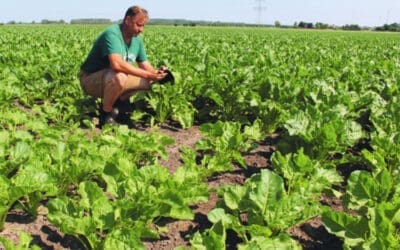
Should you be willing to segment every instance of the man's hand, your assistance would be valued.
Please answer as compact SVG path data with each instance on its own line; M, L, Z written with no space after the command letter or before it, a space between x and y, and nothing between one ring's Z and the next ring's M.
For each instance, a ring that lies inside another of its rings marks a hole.
M160 66L157 70L158 73L167 73L165 72L169 69L165 66Z
M152 81L152 82L161 80L161 79L165 78L167 74L166 72L162 72L158 70L157 71L153 73L154 72L148 72L149 77L148 75L147 79Z
M160 67L159 70L161 73L162 71L165 76L165 77L158 82L161 84L165 84L166 82L170 82L172 86L174 84L175 80L175 79L172 73L167 67L163 66L164 67Z

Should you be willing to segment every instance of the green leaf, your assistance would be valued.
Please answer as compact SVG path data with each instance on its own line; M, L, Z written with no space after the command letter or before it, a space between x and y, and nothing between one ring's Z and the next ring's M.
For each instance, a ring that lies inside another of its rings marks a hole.
M375 178L376 181L379 186L379 196L377 197L378 201L386 201L392 191L393 187L393 181L392 177L386 167L379 172Z
M344 199L344 205L349 209L354 209L358 210L368 205L371 206L373 201L374 193L378 188L377 184L372 178L368 172L362 171L355 171L351 173L351 174L348 180L348 185L346 189L346 195Z
M376 207L368 209L368 214L370 218L368 222L369 223L370 235L368 239L364 244L364 248L375 249L399 249L400 244L397 240L394 235L396 230L394 226L391 222L386 216L386 207L383 202Z
M32 165L30 164L20 169L20 170L11 180L14 187L13 196L20 196L31 193L31 192L40 191L48 195L57 195L58 189L56 181L53 177L51 172L46 169L38 162L32 162ZM18 191L18 188L24 190L23 193Z
M105 238L103 248L106 249L135 249L140 250L145 249L145 247L141 241L140 236L140 235L137 230L131 229L121 229L117 228L114 230Z
M102 190L98 187L96 183L90 182L84 182L79 185L79 191L82 197L80 204L83 208L91 212L92 218L95 222L98 228L102 230L109 229L113 227L115 223L114 213L114 209L112 205Z
M237 210L239 207L240 202L243 197L244 196L246 191L244 187L235 185L228 188L223 194L223 198L225 203L227 207L233 210Z
M368 235L369 228L367 220L363 217L354 217L351 215L341 212L336 212L326 209L322 214L322 222L329 232L334 234L344 239L347 245L353 247L360 246L365 240Z
M162 216L179 219L187 220L191 220L195 217L192 211L186 203L181 193L173 190L166 190L166 191L160 198L160 212Z
M87 247L93 248L97 248L101 241L97 235L98 231L97 230L95 221L90 217L86 214L84 210L72 202L71 200L64 196L51 200L48 204L49 212L47 216L50 222L59 227L61 231L68 234L84 236L89 244Z
M345 132L341 135L347 145L351 146L353 145L363 137L363 133L362 128L360 124L353 121L347 121L345 124L345 129L342 131Z
M259 236L253 237L249 243L245 244L239 244L238 250L260 250L264 249L279 250L298 250L302 249L301 245L287 234L286 233L282 233L277 236L273 237L263 237Z
M29 144L25 142L17 142L17 143L13 151L11 151L10 160L12 162L18 164L20 164L27 160L30 157L31 151L32 153L31 148Z
M252 176L247 182L248 184L248 189L244 197L239 206L241 211L247 211L252 213L249 216L249 223L255 223L261 225L265 223L268 210L274 211L277 203L281 200L286 198L283 181L281 177L269 170L262 170L261 174Z
M363 149L365 150L362 150L362 155L363 157L367 162L371 169L382 169L386 168L386 164L385 160L384 155L381 154L380 151L375 151L371 152L367 150Z
M387 218L389 218L392 222L392 224L400 224L400 197L396 196L391 202L386 202L379 205L385 208L383 208L384 210Z
M252 124L254 125L251 126L245 126L244 131L244 136L250 139L256 140L260 140L264 139L265 134L266 133L262 131L262 121L258 119Z
M190 241L193 248L196 249L207 250L222 249L226 249L225 240L226 242L226 232L222 222L220 221L215 224L214 224L212 228L201 234L200 233L196 233L191 241Z
M320 140L324 145L324 147L328 148L329 149L335 149L337 144L338 139L337 136L337 127L332 123L326 123L328 124L323 124L318 136Z
M186 103L182 102L181 103L172 105L173 113L173 119L179 122L183 128L188 128L192 126L193 124L194 118L194 114L195 112L193 108L189 108L189 104L187 101Z
M304 113L305 112L299 112L299 113L289 120L287 120L284 126L288 131L289 135L303 135L307 134L307 130L309 126L309 120Z
M226 214L224 209L220 208L215 208L207 214L207 217L209 221L215 224L219 222L221 222L224 227L230 227L228 226L232 224L232 219Z
M34 250L38 250L42 249L38 246L32 244L32 239L33 239L31 235L23 231L19 231L18 234L18 244L16 245L10 240L7 239L1 236L0 237L0 246L3 244L6 250L20 250L27 249Z
M246 231L252 236L252 238L260 236L261 237L268 238L273 236L274 232L267 226L263 226L255 224L252 224L245 227Z

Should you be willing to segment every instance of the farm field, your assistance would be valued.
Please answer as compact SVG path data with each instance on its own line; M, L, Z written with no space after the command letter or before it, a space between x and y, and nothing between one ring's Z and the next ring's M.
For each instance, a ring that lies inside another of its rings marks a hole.
M38 248L47 249L330 249L400 249L400 103L399 99L400 71L400 35L392 33L317 31L232 27L195 27L147 26L143 34L149 58L153 65L167 64L176 76L175 85L153 85L152 91L140 93L131 98L130 119L123 120L119 126L98 128L96 118L98 101L83 95L76 77L93 41L105 26L33 26L0 26L0 249Z

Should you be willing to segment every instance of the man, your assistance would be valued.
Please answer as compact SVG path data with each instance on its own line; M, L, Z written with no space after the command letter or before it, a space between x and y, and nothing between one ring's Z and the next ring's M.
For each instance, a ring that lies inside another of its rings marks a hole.
M81 71L79 75L80 83L84 92L89 95L102 98L102 109L100 113L100 121L101 125L108 123L114 125L117 113L113 106L117 102L126 102L135 91L142 90L149 90L152 83L162 80L167 76L168 71L164 66L156 70L147 59L142 38L139 35L143 30L149 18L146 10L138 6L132 6L127 10L122 23L110 26L97 38L87 58L81 67ZM139 66L137 67L132 64L136 62Z

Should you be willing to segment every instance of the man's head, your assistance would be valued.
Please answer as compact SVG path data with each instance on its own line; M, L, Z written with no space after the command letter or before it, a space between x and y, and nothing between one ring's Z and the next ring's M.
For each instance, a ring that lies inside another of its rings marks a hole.
M128 16L134 17L138 15L142 15L146 18L146 22L149 18L147 10L142 8L138 6L133 6L129 8L128 8L125 14L124 19L125 20Z
M147 10L142 8L138 6L133 6L129 8L128 8L125 14L123 21L123 23L127 28L131 36L136 36L140 34L142 32L145 25L149 19L149 18Z

